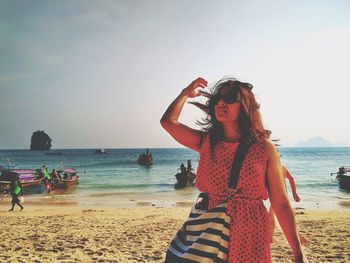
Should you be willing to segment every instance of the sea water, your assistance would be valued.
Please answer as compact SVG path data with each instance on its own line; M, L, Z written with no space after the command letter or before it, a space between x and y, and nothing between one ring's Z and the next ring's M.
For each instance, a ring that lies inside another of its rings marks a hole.
M128 201L178 202L195 200L198 190L193 187L175 191L174 185L176 182L175 175L181 163L187 164L187 160L191 160L193 167L196 171L199 157L197 153L188 149L180 148L162 149L150 149L153 156L154 164L148 167L139 165L135 162L139 155L145 152L145 149L106 149L107 154L96 154L94 149L73 149L51 150L51 152L59 152L59 155L49 155L41 151L17 150L0 150L0 165L7 166L8 158L11 164L23 169L40 169L43 165L47 165L49 170L61 168L61 163L67 168L76 168L80 176L80 181L73 192L62 194L70 197L85 200L90 197L101 198L100 202L106 202L112 205L119 202L119 204ZM303 200L299 203L291 202L294 207L303 207L317 209L350 209L350 193L339 189L335 175L331 176L331 172L336 172L341 165L350 165L350 147L343 148L280 148L282 162L286 165L295 179L298 193ZM288 193L291 193L288 182ZM48 195L46 192L39 195Z

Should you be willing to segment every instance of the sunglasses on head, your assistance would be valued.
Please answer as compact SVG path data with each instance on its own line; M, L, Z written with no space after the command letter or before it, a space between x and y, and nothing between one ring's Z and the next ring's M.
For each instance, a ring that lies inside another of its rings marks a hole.
M240 86L249 90L250 91L253 89L253 85L249 83L241 82L240 81Z
M237 95L235 92L228 92L224 94L222 94L218 93L212 97L212 101L214 105L217 105L218 103L221 99L223 100L225 104L233 104L240 101L238 100Z

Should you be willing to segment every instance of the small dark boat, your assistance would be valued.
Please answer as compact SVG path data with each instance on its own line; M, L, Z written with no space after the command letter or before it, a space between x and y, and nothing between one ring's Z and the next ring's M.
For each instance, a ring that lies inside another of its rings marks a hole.
M50 192L58 190L64 190L70 188L70 189L74 187L79 181L79 176L74 168L65 168L67 169L57 171L58 175L58 178L53 178L51 179L50 188Z
M347 173L350 173L350 166L341 166L343 167L339 167L338 172L332 173L331 174L331 175L336 174L336 178L339 182L339 188L344 189L350 191L350 174Z
M105 149L102 148L100 149L95 150L95 154L106 154L107 153Z
M175 176L177 180L177 182L175 185L175 189L180 189L186 187L194 186L196 175L193 170L192 167L191 160L187 160L187 167L182 163Z
M140 155L139 156L137 160L137 162L140 166L141 165L149 166L153 164L153 157L151 153L150 154L149 149L146 149L146 153L144 153Z
M4 170L1 172L0 179L0 189L2 190L9 189L11 181L18 180L21 182L23 188L27 188L40 186L43 179L37 171L33 170L21 170L17 169L19 170Z

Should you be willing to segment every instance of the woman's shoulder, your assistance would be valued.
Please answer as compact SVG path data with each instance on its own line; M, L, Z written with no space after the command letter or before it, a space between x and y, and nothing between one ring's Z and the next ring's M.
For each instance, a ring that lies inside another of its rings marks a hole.
M278 150L276 146L275 142L269 139L266 139L261 143L264 148L265 151L268 158L273 158L277 156L279 156Z
M275 143L270 139L265 139L262 141L262 145L263 144L265 148L271 148L276 147Z

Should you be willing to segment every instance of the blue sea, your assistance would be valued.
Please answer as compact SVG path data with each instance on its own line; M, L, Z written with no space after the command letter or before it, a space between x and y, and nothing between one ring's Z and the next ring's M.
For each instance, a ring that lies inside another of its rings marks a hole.
M141 166L136 163L139 154L144 153L146 149L106 149L107 154L95 154L95 149L73 149L51 150L51 152L61 152L61 155L48 155L40 151L18 150L0 150L0 165L6 166L9 158L12 165L22 169L38 169L46 163L50 171L54 168L59 169L61 162L67 167L77 168L80 176L80 182L72 192L61 194L60 198L73 198L82 202L104 202L110 205L118 205L147 202L151 202L157 205L167 205L186 201L190 202L194 200L199 191L194 188L188 188L180 190L175 190L174 185L176 181L175 176L181 162L186 163L189 158L192 162L193 168L197 168L199 156L196 152L182 148L176 148L162 149L150 149L155 163L150 167ZM298 203L291 201L294 207L317 209L350 209L350 193L340 189L334 175L330 176L331 172L336 172L340 166L350 165L350 147L342 148L280 148L283 163L287 166L295 179L297 185L297 189L302 201ZM44 193L27 193L27 195L43 198L50 198L50 194Z

